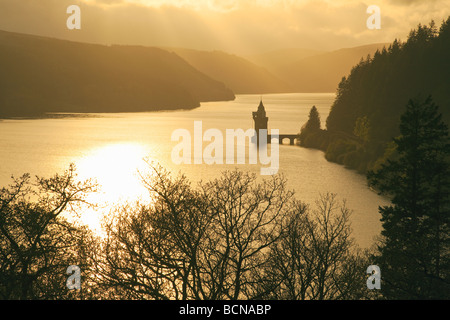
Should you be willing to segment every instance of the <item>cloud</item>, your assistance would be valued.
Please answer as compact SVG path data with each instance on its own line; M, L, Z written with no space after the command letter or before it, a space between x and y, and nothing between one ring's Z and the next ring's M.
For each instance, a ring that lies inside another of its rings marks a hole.
M36 34L78 41L98 43L185 47L207 50L221 50L240 54L274 50L289 47L306 47L325 50L329 50L378 42L391 42L396 38L405 39L411 29L416 27L419 23L426 24L433 19L438 23L450 15L450 0L432 1L342 0L169 0L21 0L0 0L0 29L19 32ZM66 7L76 3L80 4L82 11L82 30L70 31L66 28ZM373 3L381 7L381 30L370 30L366 29L367 7Z
M408 6L413 6L419 4L421 4L425 1L423 0L391 0L390 3L395 5ZM428 3L441 1L443 0L426 0Z

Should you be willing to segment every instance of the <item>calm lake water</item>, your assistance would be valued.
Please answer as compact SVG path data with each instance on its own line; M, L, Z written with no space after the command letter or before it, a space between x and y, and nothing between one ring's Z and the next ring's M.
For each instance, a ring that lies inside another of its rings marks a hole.
M256 111L260 99L260 95L238 95L235 101L203 103L201 107L190 111L108 114L92 114L88 116L70 116L53 119L24 119L0 121L0 187L9 184L11 175L19 176L25 173L47 177L67 169L70 163L76 163L79 179L94 178L102 185L102 191L89 199L105 206L146 196L146 192L135 171L145 169L144 157L156 162L174 173L183 172L193 182L218 177L223 170L238 168L260 174L261 165L238 165L174 164L171 158L172 149L179 143L171 140L172 132L177 129L188 129L193 134L194 121L202 120L203 132L209 128L217 128L225 135L226 129L246 129L253 128L252 111ZM294 189L298 199L311 204L322 194L328 192L336 193L339 199L345 199L349 208L353 211L351 219L354 237L360 246L367 247L373 243L373 237L379 235L381 228L378 206L388 204L387 200L379 196L368 188L365 177L343 167L325 160L323 152L287 145L280 145L279 153L280 159L279 170L288 180L289 188ZM335 94L319 94L279 94L263 95L263 101L269 121L269 129L279 129L281 134L296 134L307 120L310 108L315 104L324 124ZM84 221L94 227L98 222L99 211L83 215ZM209 143L203 142L203 148Z

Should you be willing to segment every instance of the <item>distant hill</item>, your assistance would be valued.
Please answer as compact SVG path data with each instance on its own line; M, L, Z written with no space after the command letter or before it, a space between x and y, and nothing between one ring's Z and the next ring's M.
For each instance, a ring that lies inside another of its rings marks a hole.
M238 56L219 51L201 51L189 49L177 48L165 48L169 51L174 52L185 60L198 70L212 78L222 82L237 94L281 93L292 92L292 88L288 84L272 74L264 68Z
M188 109L197 107L203 101L232 100L234 96L233 92L222 83L211 78L197 70L177 55L158 48L131 46L108 46L79 43L42 37L0 31L0 116L27 116L40 114L46 112L130 112L175 109L183 108Z
M349 74L353 66L357 64L361 59L374 54L378 48L380 50L387 44L381 43L342 49L330 52L323 53L302 49L283 52L273 53L265 60L260 58L259 62L277 76L289 83L295 92L335 92L339 83L343 77ZM278 63L273 62L277 60L272 57L278 57ZM299 54L296 60L296 54Z
M280 73L280 69L297 62L303 59L325 53L325 51L321 51L317 50L302 48L288 48L257 54L251 55L244 57L256 64L264 67L276 75Z

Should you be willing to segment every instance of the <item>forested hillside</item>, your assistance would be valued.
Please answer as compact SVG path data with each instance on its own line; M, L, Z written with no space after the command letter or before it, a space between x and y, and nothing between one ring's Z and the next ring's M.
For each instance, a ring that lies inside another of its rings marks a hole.
M0 116L31 116L49 112L130 112L175 109L189 109L199 106L201 101L232 100L234 96L233 92L222 83L212 79L199 71L175 54L157 48L130 46L108 46L80 43L0 31Z
M424 98L430 95L435 103L440 106L445 122L450 123L450 18L438 28L433 21L428 25L419 25L416 29L411 31L406 42L394 41L388 48L376 52L373 57L367 58L354 67L348 77L344 77L337 88L337 96L326 122L327 132L309 138L305 146L319 147L325 151L327 159L343 164L363 172L380 164L387 155L391 152L389 142L399 134L400 115L404 112L409 99Z

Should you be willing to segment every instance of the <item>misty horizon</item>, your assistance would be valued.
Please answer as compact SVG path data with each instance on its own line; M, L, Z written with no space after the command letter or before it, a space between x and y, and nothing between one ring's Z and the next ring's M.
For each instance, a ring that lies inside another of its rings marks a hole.
M122 0L112 1L90 0L64 1L48 0L40 1L38 7L30 0L15 2L0 0L0 30L29 34L74 41L110 45L137 45L163 47L185 48L210 51L217 50L240 55L249 55L291 48L300 48L324 51L331 51L376 43L389 43L396 39L405 40L409 32L417 25L417 21L428 21L435 20L438 25L448 16L446 9L449 5L449 1L432 1L424 3L420 1L376 1L381 10L382 22L382 30L367 30L366 21L369 16L366 12L368 5L373 3L335 1L331 4L325 1L293 1L289 2L273 1L198 1L194 2L181 0L155 1L136 0L132 1ZM67 16L66 9L71 4L80 5L82 16L82 26L80 30L67 30L65 24Z

